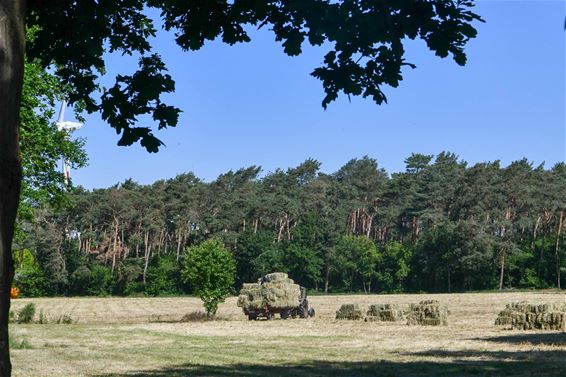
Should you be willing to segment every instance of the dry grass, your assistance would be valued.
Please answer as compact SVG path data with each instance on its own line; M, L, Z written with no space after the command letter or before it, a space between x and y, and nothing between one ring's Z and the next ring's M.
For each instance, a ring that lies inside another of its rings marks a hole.
M16 300L13 305L16 309L32 301L52 317L69 314L78 324L68 325L13 325L11 329L14 338L26 338L33 348L13 350L14 376L154 376L414 376L566 376L566 333L537 331L528 332L506 331L495 328L494 319L507 302L526 300L536 302L563 303L566 298L564 294L541 292L428 295L333 296L311 297L310 302L317 312L316 318L305 320L248 321L236 304L236 298L231 298L219 308L220 321L176 323L187 313L201 309L200 300L192 298L89 298ZM364 312L371 303L386 303L406 305L425 299L437 299L450 310L448 327L421 327L392 323L334 320L335 313L342 303L359 303Z

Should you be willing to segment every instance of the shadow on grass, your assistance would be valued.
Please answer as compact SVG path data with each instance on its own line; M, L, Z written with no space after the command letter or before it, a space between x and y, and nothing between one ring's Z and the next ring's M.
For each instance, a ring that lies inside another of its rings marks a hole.
M566 346L566 333L561 333L554 332L550 333L525 333L502 336L493 337L485 338L476 338L473 340L487 341L499 343L518 344L543 345Z
M377 376L381 377L454 376L509 376L516 377L520 376L561 377L566 376L566 350L562 351L512 352L447 351L433 350L429 352L410 354L414 357L430 357L439 358L439 361L422 361L400 362L383 361L365 362L331 362L313 361L300 364L276 365L239 364L223 366L200 365L188 364L167 367L154 370L138 371L122 374L101 374L96 377L233 377L256 376L297 377L362 377ZM478 361L477 357L486 358Z
M406 356L429 357L444 359L449 359L455 362L468 363L485 362L513 363L515 362L522 363L522 368L539 367L537 366L547 367L551 364L556 364L566 371L566 350L540 350L535 349L526 351L491 351L469 350L459 350L455 351L445 350L432 350L414 353L405 353Z

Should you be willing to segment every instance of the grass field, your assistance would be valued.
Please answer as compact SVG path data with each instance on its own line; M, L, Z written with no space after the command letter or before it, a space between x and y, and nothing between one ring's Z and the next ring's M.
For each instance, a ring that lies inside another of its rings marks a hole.
M566 376L566 333L537 331L525 332L500 330L493 327L495 317L507 302L524 300L536 302L565 302L566 295L548 292L492 293L425 295L320 296L309 298L318 315L314 319L300 320L247 321L232 297L220 307L218 321L182 323L177 321L186 313L200 309L200 300L192 298L84 298L22 299L14 301L13 308L17 310L30 301L52 318L68 313L77 323L69 325L45 324L11 325L11 333L16 343L24 346L12 351L14 376L149 376L154 377L177 376L512 376ZM358 303L365 307L373 303L393 303L406 304L424 299L437 299L450 309L449 325L445 327L411 327L401 324L341 321L334 320L334 313L342 303Z

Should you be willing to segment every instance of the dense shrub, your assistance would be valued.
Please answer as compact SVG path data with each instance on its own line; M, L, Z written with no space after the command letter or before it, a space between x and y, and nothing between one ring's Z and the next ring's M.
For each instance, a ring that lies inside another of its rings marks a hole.
M127 260L119 263L114 273L113 292L114 294L123 296L137 294L143 291L142 275L143 271L139 261L131 260Z
M90 295L99 296L106 296L112 294L112 274L110 268L102 265L96 265L96 264L91 267L91 276L86 293Z
M178 285L181 281L181 271L179 266L174 257L161 257L157 256L152 259L147 271L146 276L145 293L152 296L167 295L177 295L182 293L182 288Z

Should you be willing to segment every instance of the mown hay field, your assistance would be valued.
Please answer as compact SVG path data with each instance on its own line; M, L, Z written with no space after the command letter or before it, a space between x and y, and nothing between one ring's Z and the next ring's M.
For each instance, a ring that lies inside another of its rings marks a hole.
M236 304L236 298L231 298L219 308L219 320L208 322L178 322L184 315L201 308L200 301L194 298L58 298L14 300L13 307L16 311L31 301L50 318L57 318L66 313L76 320L75 324L12 324L11 331L15 344L26 344L12 351L15 376L150 376L154 377L177 376L518 376L566 376L566 334L558 331L523 331L498 329L493 325L498 313L510 302L519 301L565 303L566 294L551 292L454 294L318 296L310 298L311 305L316 309L317 317L305 320L248 321ZM403 323L335 320L335 312L344 303L358 303L365 312L369 305L385 303L404 305L435 298L450 311L447 326L407 326Z

